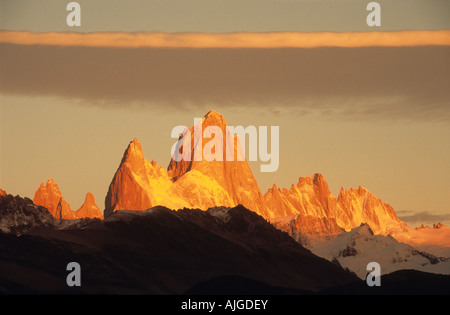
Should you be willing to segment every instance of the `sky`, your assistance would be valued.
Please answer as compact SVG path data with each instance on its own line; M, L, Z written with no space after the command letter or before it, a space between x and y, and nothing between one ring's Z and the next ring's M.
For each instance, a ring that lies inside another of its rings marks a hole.
M136 137L142 144L145 157L166 168L170 160L170 149L176 140L170 137L172 128L178 125L190 126L212 108L223 114L229 125L280 126L280 164L276 173L259 172L260 161L252 162L251 167L263 194L275 181L278 187L289 187L300 178L322 172L336 197L340 189L363 186L394 207L398 215L414 226L441 222L450 224L450 68L450 1L381 1L381 27L373 28L366 25L366 1L307 0L181 1L78 1L81 7L81 27L69 27L66 23L65 1L0 0L0 187L10 193L32 198L40 183L53 177L73 210L80 207L87 192L93 192L98 205L103 208L108 187L129 142Z
M354 0L151 0L132 0L128 1L118 0L78 0L82 12L81 25L76 32L118 31L129 32L151 31L156 32L207 32L212 33L235 32L260 32L293 31L308 32L325 31L342 32L372 30L366 23L367 14L366 7L370 1ZM17 30L31 30L37 32L52 32L75 31L66 22L66 5L71 1L51 0L0 0L2 16L1 25L2 29ZM381 0L382 22L377 31L390 31L410 29L433 30L450 28L448 16L450 5L448 0Z

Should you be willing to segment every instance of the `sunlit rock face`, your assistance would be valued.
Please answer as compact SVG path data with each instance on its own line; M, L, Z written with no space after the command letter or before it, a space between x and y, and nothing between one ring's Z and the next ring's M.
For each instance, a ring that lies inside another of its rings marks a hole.
M76 211L76 216L79 218L96 218L103 219L103 213L101 209L96 204L94 195L92 193L88 192L86 195L85 200L82 206L77 210Z
M338 197L338 202L342 210L345 215L341 223L345 228L347 230L354 228L365 222L375 234L388 234L393 230L407 225L404 222L400 221L395 213L394 209L389 205L381 201L381 199L376 196L365 188L360 186L358 189L341 190L341 191Z
M124 153L122 160L111 182L105 201L105 215L107 216L117 210L144 210L159 205L174 209L178 209L186 207L204 209L219 206L231 207L241 204L267 219L280 218L296 219L289 225L299 227L301 221L303 233L314 235L331 235L342 229L348 231L365 223L376 233L388 234L393 227L401 228L404 223L398 219L393 209L363 187L356 189L341 189L337 198L332 194L323 175L317 173L310 177L301 177L296 185L292 185L289 189L280 189L275 184L263 196L247 162L239 137L231 132L223 116L212 110L201 119L197 120L192 127L181 130L177 144L173 147L172 157L166 170L153 161L149 162L144 156L140 142L136 139L130 142Z
M278 189L275 184L264 196L266 206L273 211L273 218L291 217L293 221L289 225L283 224L286 228L300 225L304 233L314 235L331 235L341 228L348 231L363 224L367 224L376 234L388 234L393 230L402 229L406 224L398 219L393 208L382 201L368 190L361 186L357 189L351 189L347 190L342 188L337 198L330 192L329 187L322 174L315 174L311 177L301 177L297 185L292 185L290 189ZM323 231L315 231L314 226L322 226ZM313 222L312 218L318 218L322 220ZM273 222L281 221L274 219ZM286 223L286 219L282 220Z
M84 204L76 211L71 210L70 204L65 200L58 186L53 179L49 179L45 184L41 183L35 194L33 201L34 204L42 206L48 209L48 210L53 217L57 219L69 219L92 218L98 218L103 219L103 214L99 207L95 204L95 199L92 193L87 193Z
M180 182L188 186L195 186L199 184L202 178L206 177L211 182L203 187L208 191L206 197L197 206L204 209L209 199L211 201L208 206L234 206L240 204L262 215L267 216L262 194L245 157L239 137L232 134L223 116L215 111L210 111L184 134L180 142L185 146L191 149L191 161L176 161L176 156L171 159L168 169L169 176L173 179L175 183ZM218 198L210 194L215 191L219 192ZM194 176L195 172L201 174Z
M205 209L217 206L233 207L240 204L264 216L268 214L263 203L263 197L261 192L242 151L239 139L230 132L223 116L212 110L190 128L185 130L178 141L179 145L170 162L167 171L153 162L149 162L143 156L141 144L136 138L130 143L111 183L105 201L105 216L117 210L144 210L154 206L160 205L175 209L186 207ZM227 137L231 137L232 148L227 145ZM233 158L227 157L227 149L229 154L233 154Z
M75 213L71 209L69 204L63 197L58 186L53 179L49 179L46 183L47 184L41 183L36 192L33 200L34 204L42 206L48 209L52 216L58 219L75 219ZM60 208L57 207L60 203Z
M323 217L317 217L309 215L299 214L294 216L273 218L269 221L277 228L286 232L297 241L306 247L310 247L318 241L327 240L331 239L344 232L345 230L337 225L335 218Z

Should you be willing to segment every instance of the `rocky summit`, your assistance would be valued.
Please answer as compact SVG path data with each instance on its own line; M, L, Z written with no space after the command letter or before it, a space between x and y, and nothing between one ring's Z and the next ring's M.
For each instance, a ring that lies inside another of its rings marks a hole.
M143 157L141 143L135 138L126 149L121 162L111 182L105 201L105 217L118 210L145 210L153 206L161 205L172 209L185 208L197 208L205 210L211 207L220 206L231 207L241 204L266 217L268 216L263 201L263 196L246 160L227 161L225 151L222 152L223 156L222 161L207 161L204 157L196 161L194 149L199 142L194 128L198 128L202 131L209 126L215 126L221 129L224 135L229 133L225 119L217 112L211 111L201 119L201 128L194 126L179 139L183 147L191 149L191 161L171 159L167 170L157 165L154 161L150 162ZM235 152L238 152L239 143L235 137ZM202 151L207 141L202 141L202 146L197 149ZM226 145L224 139L223 141L224 148Z
M56 220L45 207L35 205L31 199L10 195L5 193L0 195L0 231L4 233L10 233L16 235L18 235L38 227L47 226L53 226Z
M95 204L95 199L92 193L87 193L84 204L79 209L75 211L72 210L69 203L65 200L58 186L53 179L49 179L46 184L41 183L35 194L33 201L36 205L44 206L51 214L55 218L60 220L67 219L96 218L103 219L103 214L99 207Z

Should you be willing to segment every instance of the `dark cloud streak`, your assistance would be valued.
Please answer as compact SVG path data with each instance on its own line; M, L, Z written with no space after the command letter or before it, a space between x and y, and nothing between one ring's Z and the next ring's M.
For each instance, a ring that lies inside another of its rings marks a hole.
M3 43L0 47L0 92L7 95L54 96L84 100L88 103L109 108L131 105L177 109L181 106L250 106L269 109L276 107L291 114L303 115L315 112L326 119L424 120L450 121L450 61L450 47L400 47L285 49L174 49L152 48L129 49L40 46L21 46Z
M424 211L415 213L410 211L405 210L401 211L397 211L397 215L398 215L400 219L406 222L412 226L418 226L422 224L432 226L432 224L442 223L447 225L450 220L450 214L435 214L428 212Z

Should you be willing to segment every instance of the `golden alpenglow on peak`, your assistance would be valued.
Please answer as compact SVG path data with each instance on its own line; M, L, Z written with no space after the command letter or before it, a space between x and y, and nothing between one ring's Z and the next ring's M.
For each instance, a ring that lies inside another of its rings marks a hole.
M203 152L208 141L203 132L210 127L218 128L222 134L230 134L224 116L213 110L208 113L192 127L178 140L184 153L187 147L193 159L191 160L181 159L177 161L172 158L167 171L145 160L138 153L134 159L129 151L136 147L142 153L138 140L134 139L125 152L124 157L110 185L105 202L105 215L107 216L117 210L145 210L151 207L159 205L174 209L186 207L195 208L206 210L211 207L220 206L232 207L241 204L267 217L268 215L263 204L262 194L246 160L240 160L226 161L226 152L220 152L222 159L209 161L206 156L196 157L196 152ZM237 151L240 144L237 136L231 135L234 140L233 150ZM214 154L218 152L220 145L210 149ZM226 139L224 138L218 143L226 147Z
M450 0L369 1L347 0L169 0L24 1L0 0L0 224L0 292L6 294L152 294L168 314L186 310L272 310L281 315L303 304L300 295L371 294L440 294L450 292L450 145L450 50ZM294 303L283 312L271 295L292 295ZM210 294L228 297L214 301L194 298ZM160 295L186 295L170 304Z
M209 126L209 125L222 127L227 125L226 121L222 114L214 110L212 110L205 114L205 116L203 118L205 122L209 122L205 125Z
M141 144L135 137L129 144L125 152L124 153L123 160L128 162L129 163L139 163L144 158Z
M76 216L79 218L96 218L103 219L103 214L99 207L96 204L94 195L92 193L88 192L86 195L85 200L82 206L77 210L76 211Z
M143 157L140 143L136 138L130 143L111 183L105 202L105 215L107 216L118 210L145 210L159 205L174 209L187 207L205 210L211 207L221 206L230 207L240 204L268 219L301 215L306 216L301 222L305 222L306 218L325 218L318 226L327 226L331 231L350 230L363 224L368 224L374 233L387 235L393 230L403 230L405 224L399 220L391 206L383 202L363 187L356 189L342 189L338 197L332 194L323 174L317 173L310 177L300 177L297 184L287 189L277 187L276 182L263 196L246 159L227 161L225 152L220 152L223 160L207 160L204 155L196 159L196 148L202 151L208 144L204 131L211 127L217 127L225 136L229 131L225 118L218 112L211 110L201 120L197 120L189 130L184 129L179 141L178 153L185 154L188 149L192 160L176 159L176 151L173 156L166 171L155 162L150 163ZM234 148L237 152L241 145L238 135L231 135L234 139ZM225 139L221 138L219 143L226 147Z
M359 226L363 223L369 225L374 233L388 235L391 231L402 229L407 225L398 219L392 207L384 203L378 198L366 189L362 188L346 190L342 189L337 199L330 191L328 185L323 175L319 174L315 174L311 177L302 177L296 186L292 186L289 190L276 190L270 189L264 196L266 206L271 209L276 209L274 217L298 216L298 215L332 219L338 227L348 231Z
M46 184L41 183L35 194L33 201L34 204L42 206L46 208L54 218L61 220L68 219L93 218L98 218L103 219L103 214L99 207L96 205L94 195L89 192L86 195L85 201L81 208L75 211L72 210L69 203L64 198L58 186L53 179L48 179Z

